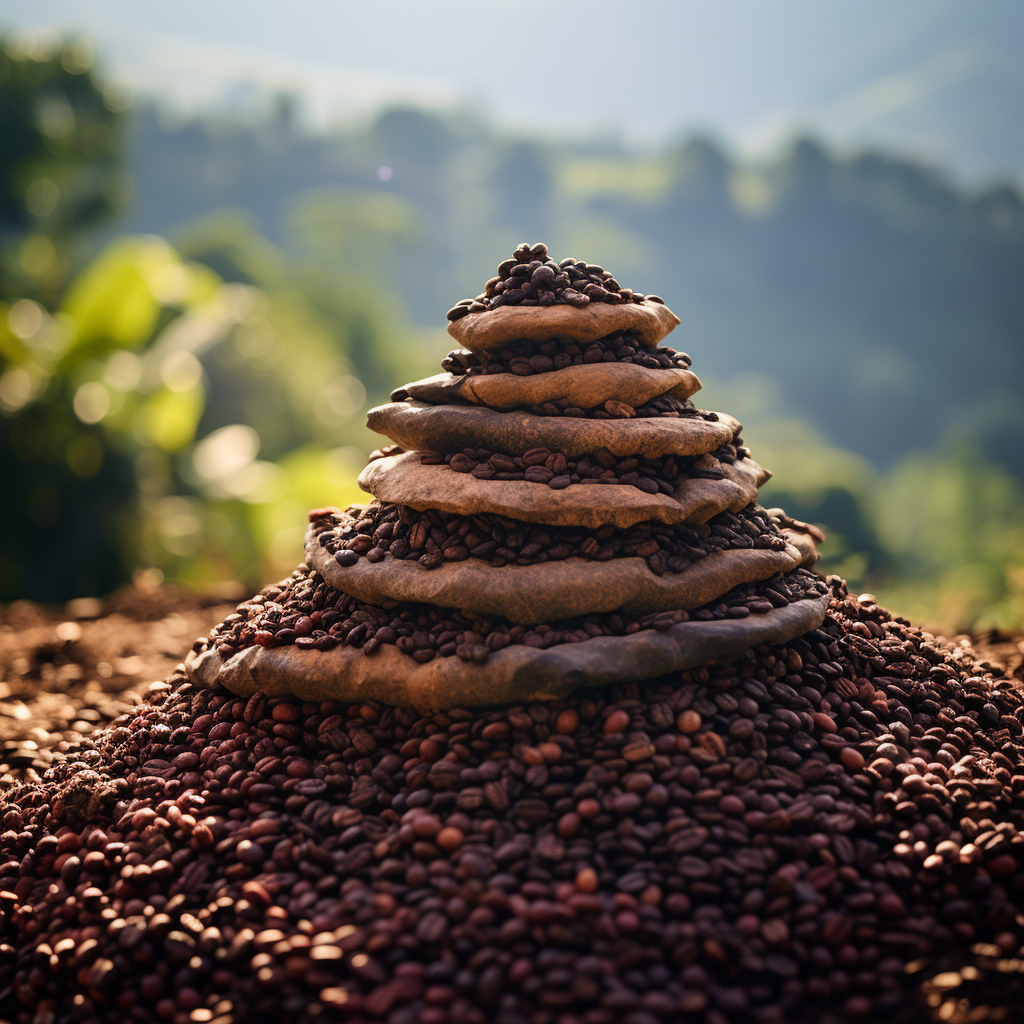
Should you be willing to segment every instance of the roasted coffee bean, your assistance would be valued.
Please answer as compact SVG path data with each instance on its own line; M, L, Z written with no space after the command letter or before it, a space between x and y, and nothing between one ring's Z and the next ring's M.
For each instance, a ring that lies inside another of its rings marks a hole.
M427 569L472 557L485 558L492 566L577 557L603 561L619 557L644 557L655 575L684 571L694 561L718 551L740 548L783 549L786 543L777 526L755 503L737 513L721 513L700 526L673 525L645 522L621 530L606 526L596 530L573 527L547 527L527 532L520 523L492 514L465 516L432 510L420 511L398 505L376 502L361 508L363 528L371 534L390 526L392 539L382 539L376 546L368 533L356 533L351 517L335 514L318 520L319 543L344 566L354 565L352 554L377 563L385 558L418 560ZM633 482L651 494L659 490L649 478L626 472L621 478L593 463L589 456L575 462L577 483L610 481ZM557 479L546 463L564 457L543 448L522 457L524 480L551 485ZM729 617L743 617L758 609L766 610L771 602L764 594L751 592L730 604ZM678 464L663 459L659 471L675 480L681 474ZM250 624L237 621L235 635L243 629L269 629L269 624L258 618ZM305 617L290 624L301 634L309 635L315 624ZM477 450L475 467L488 465L492 452ZM746 604L747 598L761 601L755 609ZM671 494L675 487L666 481L665 490ZM623 464L639 464L635 458Z
M610 362L625 362L657 369L679 368L688 369L692 362L689 356L666 346L645 348L634 331L620 330L582 346L571 339L556 341L516 341L495 350L476 353L461 349L451 350L442 361L442 368L457 376L505 373L527 376L587 363Z
M577 459L571 459L562 453L538 449L520 456L511 456L486 449L466 450L442 455L431 453L421 453L421 461L426 465L448 464L459 472L470 473L478 479L521 480L545 483L554 489L563 489L573 483L593 482L633 486L648 493L673 494L687 478L723 478L721 469L709 469L705 456L666 456L658 459L616 458L606 448ZM715 458L721 455L731 463L747 456L747 450L728 445L710 454ZM747 544L734 532L733 538L738 547ZM542 467L551 473L530 472L537 467ZM756 537L759 529L754 525L749 536Z
M947 644L849 593L833 576L829 614L819 628L780 647L758 646L734 662L511 708L426 713L368 703L314 703L195 687L180 669L109 727L69 745L32 781L7 785L0 800L0 991L11 1022L296 1020L451 1021L725 1022L1016 1019L1024 1009L1015 963L1024 958L1016 917L1022 913L1020 826L1024 818L1024 701L1019 684L963 646ZM334 612L416 645L442 622L415 608L375 610L337 601L323 581L300 573L284 587L268 588L214 634L235 629L258 607L320 624ZM436 636L476 649L488 624L468 621ZM802 576L790 573L772 592L798 595Z
M447 314L448 321L455 321L469 313L509 305L543 302L547 305L561 303L583 306L593 301L617 304L644 301L643 295L621 287L611 274L602 267L569 258L559 263L549 258L547 246L540 242L532 246L522 242L511 260L502 261L497 267L497 276L486 283L484 291L474 299L460 300ZM539 253L527 261L519 258L520 252ZM651 301L662 302L658 297L652 297Z
M589 615L529 630L497 617L467 617L461 613L431 606L397 604L387 609L363 603L330 587L319 575L308 569L295 571L289 579L264 590L260 601L249 604L246 617L213 630L197 649L216 648L224 658L252 644L269 647L291 644L327 651L340 643L372 655L382 643L392 644L419 661L452 656L483 663L490 653L518 643L543 648L558 644L584 642L592 637L628 635L647 628L662 632L690 619L706 621L730 617L731 608L749 605L766 586L780 586L777 576L761 583L743 585L703 607L689 612L672 610L625 621L619 615ZM551 543L551 533L536 529L530 536L497 534L516 547L516 551L498 548L495 539L486 540L470 549L459 543L445 549L448 557L457 561L470 557L488 558L506 550L512 559L520 558L527 563L539 557L543 542ZM787 574L789 601L824 595L826 588L821 578L800 568ZM302 637L293 629L278 629L276 619L291 620L297 609L315 606L319 624L309 615L311 634ZM597 538L591 536L580 550L584 557L600 558L603 550ZM547 548L551 559L570 557L569 545ZM661 550L648 557L648 562L662 558ZM484 517L473 517L477 526ZM447 556L437 551L437 560Z

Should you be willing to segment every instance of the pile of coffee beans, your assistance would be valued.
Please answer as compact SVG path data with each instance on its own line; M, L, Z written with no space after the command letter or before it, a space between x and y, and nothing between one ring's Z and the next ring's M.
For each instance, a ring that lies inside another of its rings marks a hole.
M493 651L519 644L541 649L603 636L627 636L645 629L663 631L682 622L745 618L806 598L822 596L827 590L821 578L803 569L741 586L693 611L676 610L636 617L613 614L595 614L526 627L496 616L469 616L459 611L409 603L387 602L379 606L364 603L331 587L319 574L307 567L295 571L289 579L265 589L194 645L197 652L214 647L224 659L249 646L277 647L289 645L324 651L340 646L353 647L370 656L384 644L393 644L420 663L451 655L483 665Z
M937 641L864 599L856 601L834 577L831 612L820 628L782 647L757 647L734 664L572 695L565 701L427 714L370 703L322 704L196 688L178 671L135 710L70 750L35 783L7 790L0 803L0 1006L14 1024L120 1021L225 1024L346 1020L395 1024L746 1024L1013 1020L1021 997L1000 1006L998 984L1015 984L1024 954L1018 921L1024 896L1024 704L1019 683L977 661L970 647Z
M618 557L641 557L656 575L682 572L694 562L716 551L753 548L781 550L787 545L774 521L755 503L738 513L722 512L703 524L671 525L648 521L621 530L609 525L594 529L572 526L551 526L526 523L490 513L469 516L435 510L418 510L402 505L375 502L363 508L361 518L338 517L330 509L312 511L309 516L321 544L343 568L355 565L361 557L372 563L382 561L386 555L403 560L417 560L427 570L473 558L483 560L492 566L531 565L574 558L605 562Z
M543 243L529 244L521 243L510 258L499 264L496 276L488 281L483 292L474 299L463 299L446 313L448 321L455 321L468 314L496 309L504 305L529 306L545 306L564 304L582 307L593 301L611 304L639 303L645 300L645 295L620 286L611 273L600 266L571 258L556 262L548 257L548 247ZM662 303L662 298L647 294L646 301Z
M633 486L649 494L673 494L685 479L722 479L725 475L720 468L710 465L706 455L692 456L669 455L658 459L614 456L607 448L599 448L591 455L573 458L546 448L535 448L519 456L511 456L489 450L467 448L453 454L421 453L421 463L428 465L446 464L455 472L472 474L477 479L507 481L511 480L544 483L552 489L561 490L573 484L613 484ZM708 454L720 463L732 464L750 454L737 436L733 444L724 445Z
M511 373L520 376L529 376L580 365L617 362L634 364L652 369L689 369L692 364L690 356L668 347L645 348L638 342L636 332L627 330L614 332L591 343L579 343L570 338L539 341L519 341L496 350L476 353L462 349L452 350L442 361L442 368L457 376L473 376Z

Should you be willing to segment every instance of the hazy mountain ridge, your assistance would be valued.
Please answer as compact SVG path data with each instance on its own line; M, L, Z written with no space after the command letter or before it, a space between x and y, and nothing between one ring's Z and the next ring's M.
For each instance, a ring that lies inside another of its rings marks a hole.
M544 237L558 254L574 253L610 265L623 282L663 295L683 319L676 343L690 350L703 372L723 380L753 371L778 380L788 413L809 418L837 443L887 465L903 452L948 440L973 442L1024 476L1024 416L1014 382L1024 378L1024 302L1019 285L1024 267L1024 203L1011 186L968 192L934 170L874 152L847 161L804 139L771 166L742 166L712 142L696 138L650 155L608 147L585 149L504 138L476 126L412 110L391 110L365 129L318 138L294 135L285 116L260 128L198 122L167 130L151 110L138 115L131 148L135 208L119 228L171 234L184 223L229 206L249 211L259 229L297 261L374 281L399 296L415 324L439 327L450 303L479 289L491 266L517 241Z

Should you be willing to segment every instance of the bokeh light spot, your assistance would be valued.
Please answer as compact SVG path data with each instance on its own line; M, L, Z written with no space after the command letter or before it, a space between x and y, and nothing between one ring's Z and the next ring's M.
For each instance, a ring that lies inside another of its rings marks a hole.
M8 313L8 325L12 333L21 340L26 340L37 335L43 326L45 314L41 306L32 300L26 299L20 299L14 303Z
M176 351L165 358L160 369L161 379L168 389L175 392L182 392L190 390L198 384L202 377L202 367L199 361L192 353L185 351Z
M377 171L377 176L380 181L387 182L391 180L393 176L393 169L387 165L381 165Z
M196 445L192 460L196 472L203 480L211 482L238 472L254 460L261 443L260 435L251 427L241 424L233 424L211 432Z
M351 375L343 374L332 379L315 398L314 413L321 422L328 426L336 426L360 410L366 399L365 387L359 379Z
M95 50L92 42L86 39L80 39L71 44L64 47L61 53L61 63L64 69L70 74L82 74L88 71L93 67L95 59Z
M134 389L140 382L143 368L141 359L133 353L125 350L119 350L111 356L104 371L103 380L110 387L122 392Z
M26 370L20 367L13 367L0 376L0 409L8 413L15 413L30 401L33 392L32 379Z
M104 385L97 381L84 383L76 392L73 401L74 412L81 422L88 424L94 424L99 422L110 412L111 402L109 393Z
M75 116L74 111L67 99L61 94L54 94L50 93L41 98L37 105L36 115L39 126L44 135L52 139L58 139L66 137L75 129Z
M47 178L39 178L32 181L28 186L25 193L25 203L29 213L36 217L44 217L52 213L56 207L60 197L60 191L57 185L51 180Z

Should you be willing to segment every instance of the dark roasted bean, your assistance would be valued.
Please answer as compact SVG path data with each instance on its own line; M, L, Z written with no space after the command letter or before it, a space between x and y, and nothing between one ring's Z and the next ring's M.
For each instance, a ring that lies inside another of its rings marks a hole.
M978 1002L1021 1009L1010 965L1023 957L1014 923L1021 910L1017 840L1024 780L1023 700L1017 682L992 672L969 648L945 644L849 594L831 577L832 605L821 628L782 647L757 647L730 666L700 668L655 681L582 692L552 705L429 714L368 704L315 704L196 688L180 669L115 726L82 739L31 783L6 788L0 820L0 978L16 997L7 1013L16 1024L112 1019L109 1006L131 1020L215 1020L240 1006L266 1020L313 1005L394 1021L486 1021L488 1013L551 1021L552 1009L587 1020L802 1020L916 1019L915 992L934 1009L953 991L952 1021ZM319 578L300 572L212 632L215 638L245 625L251 613L313 623L312 641L331 612L384 642L407 639L416 655L435 654L430 642L464 640L468 660L490 642L486 622L452 621L414 609L375 610L329 590ZM771 592L799 596L804 576L792 573ZM749 609L752 589L716 603ZM555 622L529 632L539 639L567 628ZM53 998L67 990L83 994L76 1003ZM649 617L653 629L672 622L668 614Z

